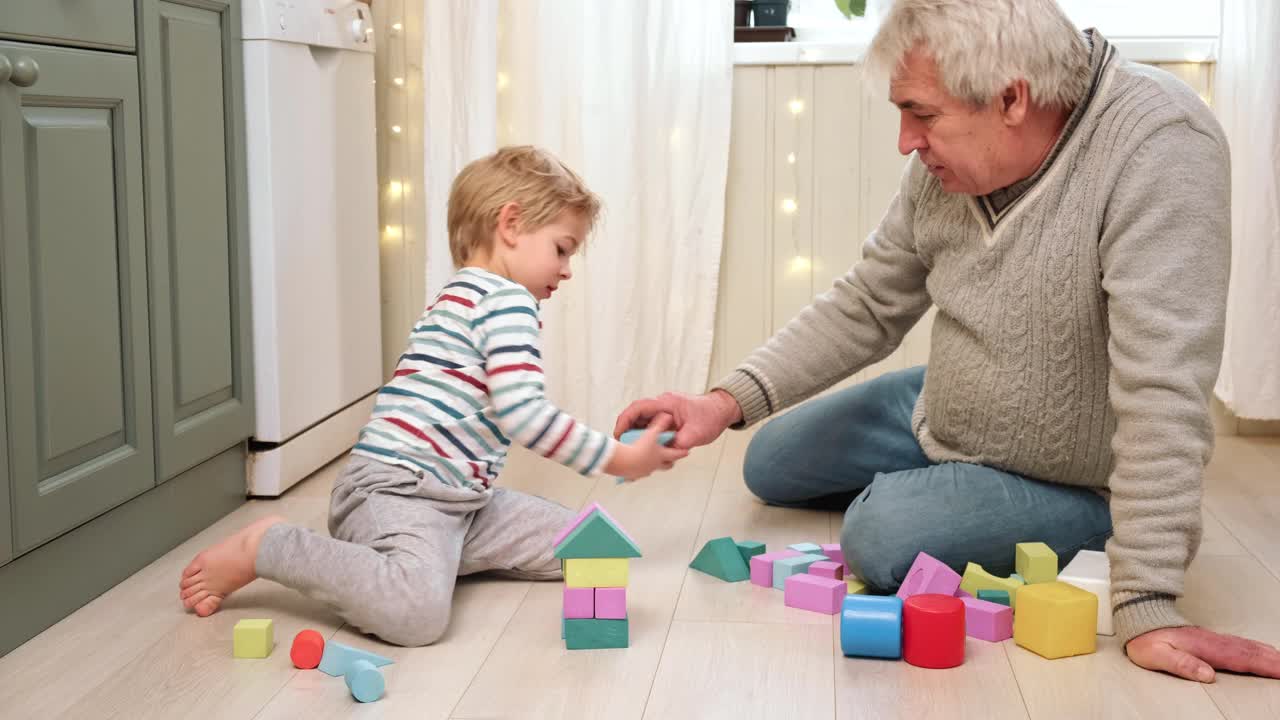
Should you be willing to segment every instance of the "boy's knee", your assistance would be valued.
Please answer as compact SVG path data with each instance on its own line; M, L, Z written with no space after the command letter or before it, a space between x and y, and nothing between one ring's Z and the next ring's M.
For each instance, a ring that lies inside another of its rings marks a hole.
M366 614L366 622L360 624L360 629L390 643L407 647L425 646L437 642L446 632L450 619L451 599L435 600L425 596L409 594L396 598L393 602Z
M449 621L449 611L447 607L433 614L419 615L408 612L387 613L376 626L366 630L387 642L406 647L416 647L434 644L445 634Z

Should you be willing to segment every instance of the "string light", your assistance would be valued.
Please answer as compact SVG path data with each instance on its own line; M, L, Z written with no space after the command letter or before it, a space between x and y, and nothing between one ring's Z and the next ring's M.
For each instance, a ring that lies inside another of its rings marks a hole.
M797 255L792 258L789 264L789 270L793 273L806 273L810 271L812 264L810 259L801 255Z
M508 74L500 70L497 75L497 89L501 91L508 87L510 81Z
M393 83L397 86L402 87L406 84L404 78L400 77L393 78Z
M783 199L781 203L781 208L784 213L789 214L793 214L797 211L798 207L795 199L789 197Z
M795 164L796 160L796 156L794 152L789 152L787 158L787 162L790 164Z
M404 185L401 181L393 180L388 185L388 190L389 194L392 199L398 199L404 193Z
M791 100L788 106L793 115L797 115L804 111L804 100L796 98Z
M402 233L400 226L389 224L385 226L384 231L385 236L389 239L399 239Z
M403 28L403 24L399 22L396 22L391 26L394 31L401 31Z
M401 133L402 129L400 125L392 125L391 128L392 133L397 134L397 135Z

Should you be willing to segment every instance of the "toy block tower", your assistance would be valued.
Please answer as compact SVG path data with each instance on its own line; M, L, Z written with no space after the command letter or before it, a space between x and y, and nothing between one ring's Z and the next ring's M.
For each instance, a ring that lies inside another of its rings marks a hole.
M591 503L553 541L555 556L563 561L565 580L563 622L563 635L568 649L625 648L630 644L626 596L629 558L642 557L638 546L614 519L597 503Z

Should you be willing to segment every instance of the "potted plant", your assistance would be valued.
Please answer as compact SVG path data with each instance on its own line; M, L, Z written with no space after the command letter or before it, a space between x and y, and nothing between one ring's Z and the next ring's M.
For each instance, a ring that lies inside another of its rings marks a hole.
M790 0L754 0L753 6L754 22L755 27L787 27L787 17L790 7Z

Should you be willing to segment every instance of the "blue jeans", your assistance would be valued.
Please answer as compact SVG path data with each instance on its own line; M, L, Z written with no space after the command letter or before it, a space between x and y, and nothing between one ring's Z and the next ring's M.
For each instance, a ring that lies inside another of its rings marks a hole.
M1081 549L1102 550L1112 528L1107 501L1092 490L1034 480L990 467L965 463L933 463L925 456L911 429L911 415L925 378L924 366L888 374L803 405L760 428L747 449L744 468L746 486L769 505L845 510L840 542L849 568L875 591L891 592L902 583L917 553L923 550L963 574L966 562L976 562L995 575L1006 576L1014 571L1015 543L1043 541L1057 553L1063 566Z

